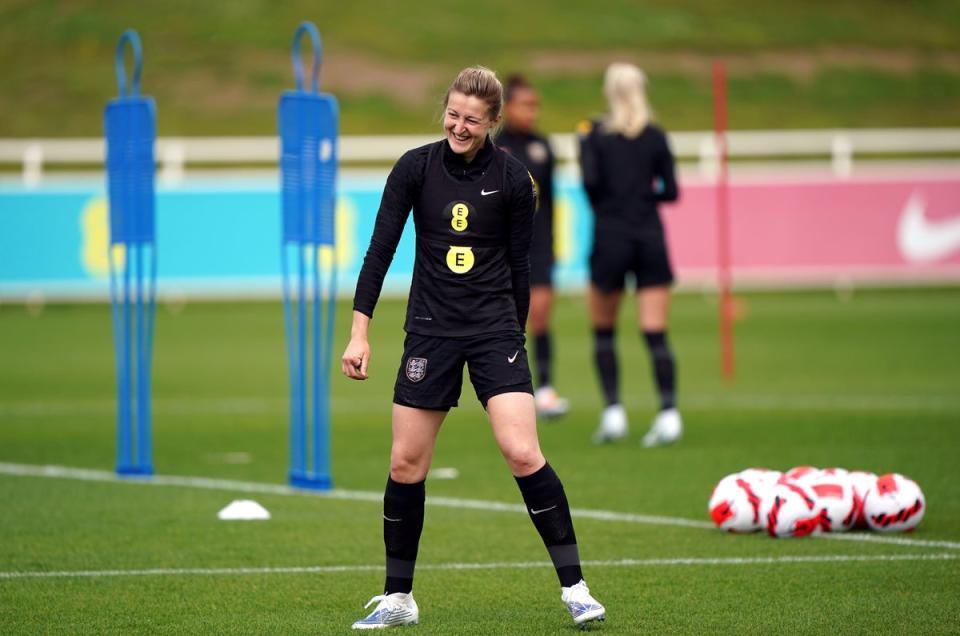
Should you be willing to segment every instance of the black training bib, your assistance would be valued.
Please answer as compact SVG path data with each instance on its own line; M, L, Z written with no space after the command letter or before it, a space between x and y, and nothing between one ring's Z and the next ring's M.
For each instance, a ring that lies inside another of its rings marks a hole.
M496 148L490 166L476 182L456 181L445 169L441 154L447 141L433 145L428 155L423 187L413 209L416 232L416 254L405 328L408 332L435 336L458 337L497 332L520 330L507 255L509 212L506 208L505 175L505 156Z

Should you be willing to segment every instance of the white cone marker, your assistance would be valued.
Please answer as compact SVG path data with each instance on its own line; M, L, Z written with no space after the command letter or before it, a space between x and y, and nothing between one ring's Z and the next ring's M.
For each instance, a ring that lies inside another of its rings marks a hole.
M217 517L221 520L267 520L271 518L270 514L265 508L255 501L251 500L234 500L219 512Z

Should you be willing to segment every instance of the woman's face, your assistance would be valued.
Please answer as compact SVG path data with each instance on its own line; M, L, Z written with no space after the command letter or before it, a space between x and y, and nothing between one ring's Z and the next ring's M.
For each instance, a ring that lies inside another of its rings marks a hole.
M498 120L491 120L488 115L488 106L483 100L475 96L468 96L454 90L449 96L444 116L444 129L446 133L448 143L452 151L463 156L467 161L471 161L483 144L490 130L496 124Z
M510 100L504 106L507 124L510 129L522 133L531 133L536 126L539 113L539 99L536 91L530 88L519 88L514 91Z

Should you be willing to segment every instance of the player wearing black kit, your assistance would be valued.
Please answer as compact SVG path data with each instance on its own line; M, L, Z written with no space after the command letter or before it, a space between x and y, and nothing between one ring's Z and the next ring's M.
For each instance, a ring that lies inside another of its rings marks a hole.
M529 319L529 328L533 336L537 376L535 402L539 414L548 418L561 416L570 409L567 400L558 396L552 385L552 342L549 324L553 298L552 273L554 262L554 233L553 174L555 163L553 152L547 140L535 131L539 110L539 98L537 92L522 76L514 75L508 79L505 91L505 127L497 137L497 145L521 161L530 173L537 185L540 199L539 209L534 219L530 256L530 274L531 296Z
M638 323L651 356L652 368L660 399L660 410L642 443L648 447L678 441L682 432L682 421L676 408L675 361L666 337L669 303L669 288L674 279L657 204L676 200L678 196L673 157L664 132L650 122L643 73L632 65L614 64L606 71L605 88L611 111L607 119L583 124L580 130L580 162L584 186L594 213L594 237L590 263L590 306L595 338L595 360L606 405L595 440L599 442L612 441L627 434L626 412L620 402L618 368L614 339L615 323L624 286L629 274L635 280L639 307Z
M561 596L576 624L603 619L605 612L584 583L570 510L561 482L540 451L523 332L529 301L529 247L536 197L533 181L521 163L495 147L489 136L499 121L503 91L494 73L484 68L463 70L448 91L444 105L444 140L405 153L388 177L372 237L357 284L351 339L342 357L342 371L352 379L366 380L370 350L367 333L383 281L412 207L417 238L413 279L407 309L404 351L394 390L390 473L384 494L383 521L386 562L385 592L369 601L377 604L372 613L352 625L356 629L371 629L411 624L419 621L419 610L412 593L415 564L424 521L425 481L439 429L449 409L458 403L465 363L477 396L485 408L497 442L517 482L530 516L550 555L562 588Z
M636 138L631 139L607 131L602 120L581 126L582 133L580 158L584 187L594 212L594 240L590 260L591 281L603 292L622 291L628 273L633 274L637 288L671 284L674 278L666 247L663 226L656 204L676 200L678 195L672 155L664 131L650 123Z
M496 394L515 391L533 393L521 329L525 322L529 299L529 267L526 256L535 204L532 182L523 166L489 143L480 148L471 162L450 150L445 140L407 152L397 163L389 177L371 241L357 285L354 309L372 317L381 285L412 206L416 231L416 254L405 325L405 365L399 370L393 402L415 408L445 410L457 405L464 361L468 366L477 396L484 405Z

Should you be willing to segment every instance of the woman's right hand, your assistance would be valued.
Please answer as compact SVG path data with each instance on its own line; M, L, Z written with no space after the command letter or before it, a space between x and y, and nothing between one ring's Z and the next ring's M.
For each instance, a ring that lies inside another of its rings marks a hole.
M353 337L348 344L342 357L342 371L349 378L357 380L364 380L368 377L367 372L370 350L368 341L364 338Z
M354 310L353 323L351 333L351 338L342 356L341 365L342 371L347 377L357 380L365 380L368 376L367 372L370 355L370 349L367 334L369 317Z

